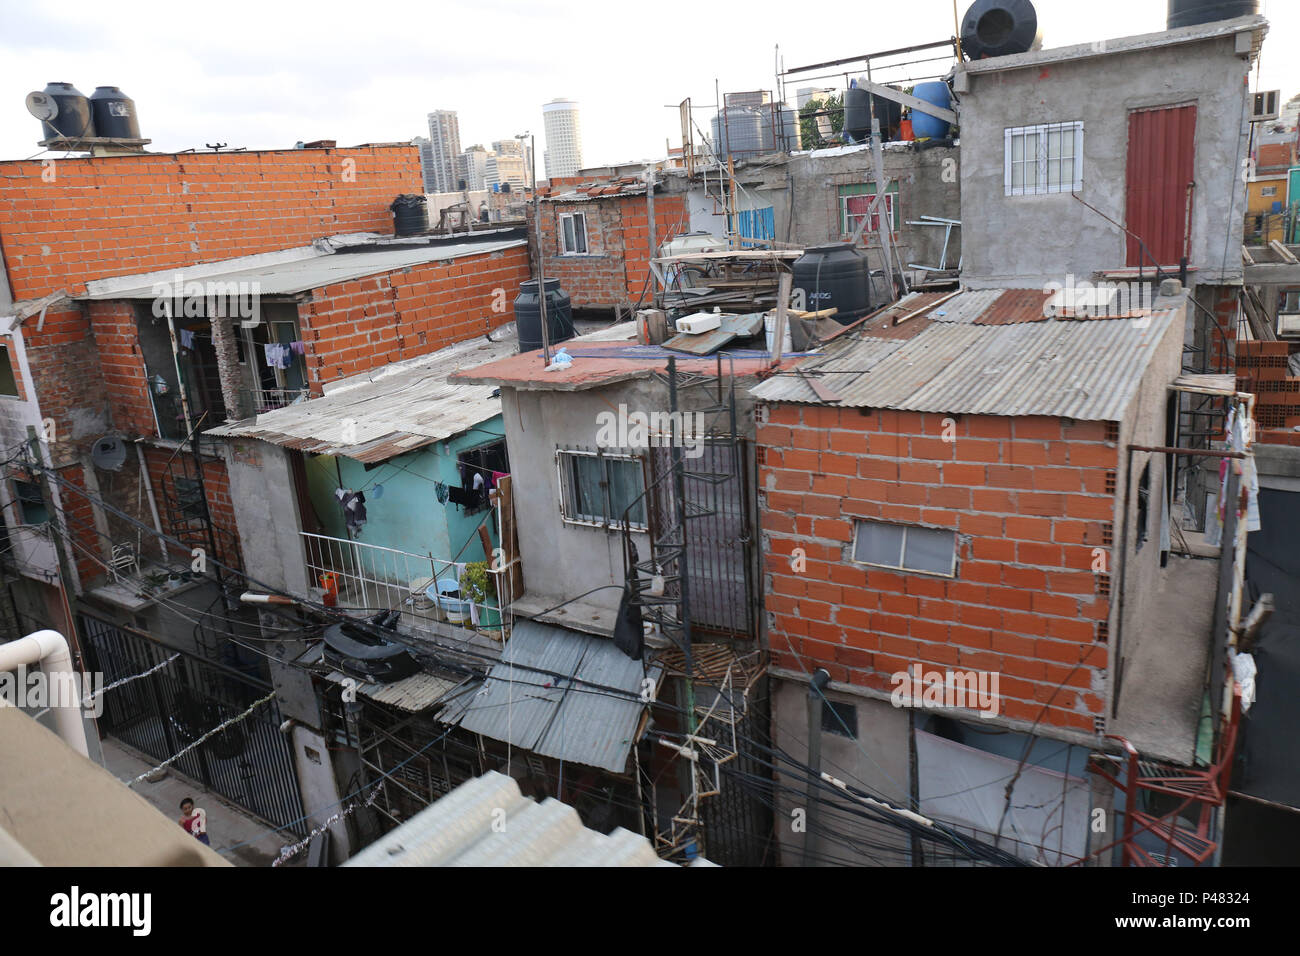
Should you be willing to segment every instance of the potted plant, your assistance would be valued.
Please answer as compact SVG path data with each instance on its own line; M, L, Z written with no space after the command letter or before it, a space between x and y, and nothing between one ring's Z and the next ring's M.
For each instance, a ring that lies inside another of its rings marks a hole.
M461 595L477 607L479 624L483 628L495 629L500 627L500 614L496 604L497 597L494 577L489 573L487 561L467 563L460 577Z

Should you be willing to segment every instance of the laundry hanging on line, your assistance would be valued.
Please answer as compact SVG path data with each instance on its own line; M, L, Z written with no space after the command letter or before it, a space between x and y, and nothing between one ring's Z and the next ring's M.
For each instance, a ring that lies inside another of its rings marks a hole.
M367 515L365 504L365 497L363 492L354 492L348 489L338 488L335 492L335 496L343 509L347 528L351 532L356 533L366 523Z

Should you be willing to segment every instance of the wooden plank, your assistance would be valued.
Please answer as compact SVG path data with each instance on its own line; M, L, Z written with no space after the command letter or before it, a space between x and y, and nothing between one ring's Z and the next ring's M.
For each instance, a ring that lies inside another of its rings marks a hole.
M1278 240L1272 240L1268 243L1270 248L1276 254L1285 262L1289 264L1300 264L1300 260L1292 253L1288 247Z
M787 321L788 303L792 288L793 277L789 274L783 274L780 281L777 298L777 310L771 352L771 366L779 364L783 351L783 345Z

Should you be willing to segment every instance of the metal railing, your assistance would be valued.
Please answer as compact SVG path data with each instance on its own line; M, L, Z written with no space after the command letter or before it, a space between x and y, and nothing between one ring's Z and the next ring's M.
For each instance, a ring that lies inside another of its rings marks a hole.
M297 389L276 389L254 388L244 389L249 407L254 414L288 406L300 400L307 400L309 396L309 389L305 386Z
M337 606L361 610L401 610L403 624L419 629L433 631L432 622L440 621L469 626L468 608L459 608L460 601L449 602L450 614L426 596L428 584L449 578L458 581L464 564L377 545L300 531L304 540L310 584L336 593Z

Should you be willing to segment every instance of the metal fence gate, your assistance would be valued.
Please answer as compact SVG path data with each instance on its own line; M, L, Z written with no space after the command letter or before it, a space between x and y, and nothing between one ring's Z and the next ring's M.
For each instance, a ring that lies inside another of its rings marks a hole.
M105 685L143 673L178 653L177 659L154 673L118 687L104 695L104 709L99 721L103 731L162 763L271 691L271 684L194 656L159 644L82 614L79 619L88 669L102 673ZM283 719L274 698L259 706L251 714L174 761L170 766L255 816L301 837L307 832L290 743L279 728Z

